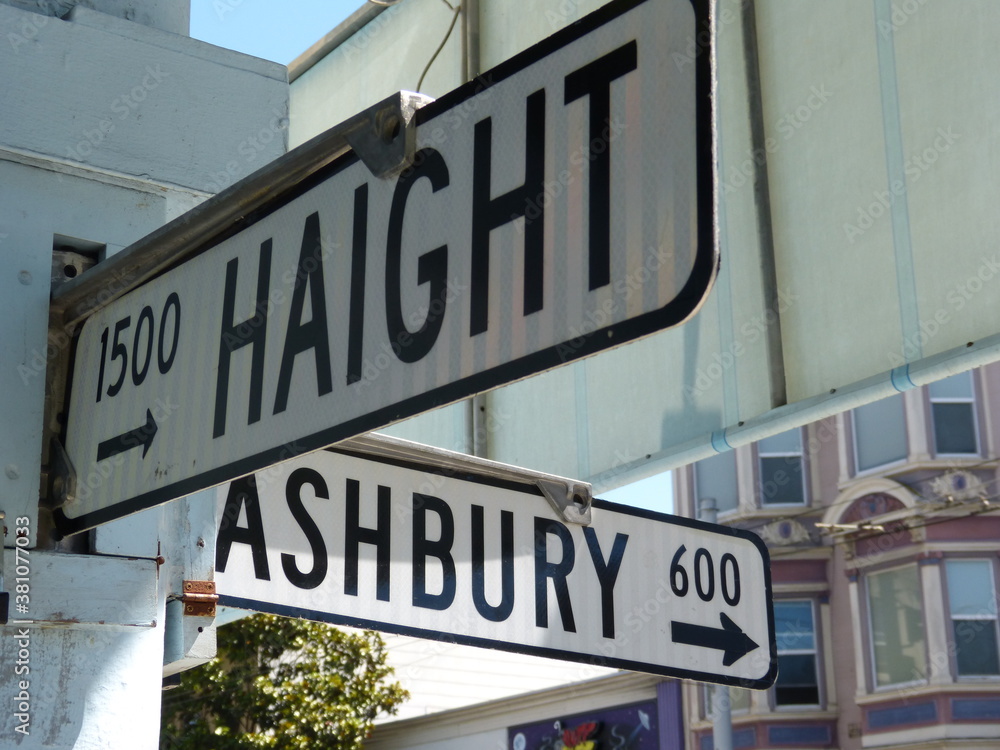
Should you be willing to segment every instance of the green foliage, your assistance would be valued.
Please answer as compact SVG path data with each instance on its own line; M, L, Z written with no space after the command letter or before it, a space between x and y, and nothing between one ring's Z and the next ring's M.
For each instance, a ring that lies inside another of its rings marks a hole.
M393 671L387 664L384 644L379 634L371 631L344 631L321 623L257 614L218 629L218 658L183 674L181 687L163 693L161 735L161 750L240 750L248 748L356 750L361 747L377 715L394 712L408 694L397 683L389 681Z

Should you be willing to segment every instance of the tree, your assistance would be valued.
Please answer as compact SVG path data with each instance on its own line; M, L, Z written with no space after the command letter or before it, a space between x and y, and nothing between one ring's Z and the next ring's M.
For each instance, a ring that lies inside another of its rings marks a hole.
M165 692L162 703L161 750L240 750L247 748L357 750L370 732L374 719L382 713L393 714L408 695L397 682L390 682L393 671L386 663L385 645L379 634L372 631L346 631L321 623L258 614L219 628L217 659L183 674L181 687Z

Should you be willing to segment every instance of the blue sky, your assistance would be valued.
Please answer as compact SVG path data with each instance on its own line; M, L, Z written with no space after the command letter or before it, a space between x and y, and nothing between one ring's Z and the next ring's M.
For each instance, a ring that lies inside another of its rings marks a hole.
M366 0L294 0L290 2L275 0L191 0L191 36L207 42L286 65L364 4ZM673 503L670 474L661 474L614 491L600 493L601 498L663 512L672 512Z
M293 0L287 3L276 0L191 0L191 37L286 65L365 3L365 0Z

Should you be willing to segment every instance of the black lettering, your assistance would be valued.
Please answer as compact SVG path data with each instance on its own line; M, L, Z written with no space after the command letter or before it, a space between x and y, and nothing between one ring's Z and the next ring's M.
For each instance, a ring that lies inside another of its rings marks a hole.
M395 187L389 218L385 267L385 304L388 335L394 352L401 361L408 363L417 362L427 354L433 346L443 325L447 276L447 246L441 246L420 256L417 265L417 283L430 285L428 312L419 330L412 332L406 327L402 311L401 286L401 264L403 221L408 195L415 182L422 177L429 179L434 193L449 185L449 173L443 158L435 149L423 148L415 156L414 165L400 176ZM441 310L433 311L439 301Z
M366 182L355 190L349 318L347 365L347 385L361 380L362 372L366 267L368 200L368 186Z
M379 485L377 491L377 517L375 529L364 528L360 526L360 483L356 480L347 478L346 487L345 551L345 595L358 596L359 545L363 543L375 545L376 549L376 589L377 599L381 601L390 601L390 507L391 495L390 488Z
M589 138L586 147L586 156L589 167L589 289L594 290L610 283L610 218L611 196L611 145L610 90L612 81L637 68L637 43L633 41L565 76L564 104L568 104L589 95Z
M248 424L256 423L260 419L262 402L266 336L268 293L270 275L272 240L268 239L261 244L259 260L255 314L249 319L239 324L234 322L237 277L239 258L234 258L227 263L217 375L217 383L214 416L213 439L225 434L227 410L231 353L248 344L252 346L252 359Z
M485 553L484 530L484 507L472 504L472 593L475 606L480 615L489 621L498 622L506 620L511 614L514 603L514 514L509 511L501 511L500 535L501 539L501 602L495 606L488 604L485 593Z
M541 89L529 95L526 101L525 158L525 179L522 185L494 198L490 198L492 187L492 118L486 118L475 124L473 160L471 262L471 294L470 335L474 336L488 329L489 292L490 232L518 218L524 218L524 232L523 314L527 315L543 309L545 121L545 90Z
M456 588L456 570L455 563L450 551L454 542L454 520L452 512L446 502L437 497L414 493L413 498L412 567L413 571L412 598L412 605L430 609L441 610L447 609L454 600ZM436 557L441 563L443 580L441 593L436 594L428 593L426 589L426 561L428 556ZM439 539L435 541L428 540L426 533L426 516L428 509L437 514L440 520L441 531Z
M282 567L286 577L293 585L303 589L313 589L320 585L325 578L328 567L327 550L321 532L303 504L301 494L302 487L307 484L313 487L318 498L329 500L329 494L325 480L317 471L307 468L295 469L288 478L285 489L286 501L292 515L305 535L310 546L313 563L312 569L304 573L297 566L294 555L286 553L281 554Z
M607 638L615 638L614 598L613 594L628 538L627 534L617 533L614 541L609 559L605 563L596 534L592 527L584 527L583 531L595 568L601 589L602 611L602 635Z
M216 571L225 573L232 545L235 542L250 545L255 577L259 580L270 580L265 539L255 476L251 475L234 481L230 485L223 512L216 543ZM246 512L247 526L242 528L237 525L242 507Z
M535 546L535 594L536 626L548 628L548 591L547 580L551 578L564 630L568 632L576 632L575 623L566 579L573 568L575 560L575 549L570 531L561 523L547 519L535 517L534 522ZM562 555L559 563L548 562L548 538L550 534L558 537L562 547Z
M290 312L279 373L274 409L274 415L286 410L292 373L296 356L309 349L314 349L318 396L322 396L332 391L332 385L321 237L318 213L313 213L306 218L291 303ZM311 319L306 323L301 323L307 283L310 291Z

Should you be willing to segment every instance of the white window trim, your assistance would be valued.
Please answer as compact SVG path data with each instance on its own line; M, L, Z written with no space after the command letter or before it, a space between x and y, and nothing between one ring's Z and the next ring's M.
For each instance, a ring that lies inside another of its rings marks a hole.
M779 704L777 700L777 682L771 689L771 703L775 712L813 710L824 707L825 695L823 673L823 664L820 658L820 638L818 628L818 613L817 603L814 599L805 598L783 599L774 601L775 606L786 603L809 603L812 620L812 636L814 645L812 649L786 649L776 648L776 652L779 658L783 655L812 655L814 659L816 676L816 683L818 702L811 704Z
M995 566L992 559L977 557L966 558L962 557L952 557L945 560L945 579L947 583L947 566L949 562L980 562L986 565L990 575L991 589L993 593L993 603L996 611L991 615L970 615L954 616L951 611L950 593L945 603L948 604L947 617L950 627L948 631L949 649L953 651L951 670L956 682L983 683L994 683L1000 680L1000 671L996 674L963 675L959 673L958 664L958 648L955 642L954 627L955 621L981 621L992 620L997 637L997 642L1000 646L1000 603L997 598Z
M959 459L973 457L981 457L983 450L979 422L977 390L974 372L970 371L968 374L971 391L971 395L967 397L935 397L931 395L930 387L927 388L928 410L931 443L934 449L934 456L938 458L954 458ZM948 404L950 403L970 404L976 451L971 453L944 453L937 450L936 428L934 410L934 404Z
M811 504L808 489L808 470L805 447L807 442L803 433L803 429L799 429L801 447L799 452L769 452L765 453L761 451L759 442L754 445L755 469L757 504L760 510L807 507ZM798 457L801 463L802 502L792 503L765 503L763 488L763 479L761 471L761 458L786 458L788 457Z

